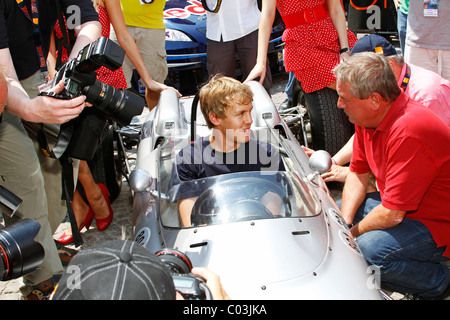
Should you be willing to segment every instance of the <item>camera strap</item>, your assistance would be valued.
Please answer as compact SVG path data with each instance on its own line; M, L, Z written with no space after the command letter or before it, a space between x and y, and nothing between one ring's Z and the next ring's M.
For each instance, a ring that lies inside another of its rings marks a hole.
M39 144L39 148L45 156L57 159L61 158L67 149L72 137L73 133L73 123L70 121L60 125L60 129L58 135L57 140L53 148L50 148L45 131L44 130L44 126L42 123L40 129L37 134L37 140ZM52 92L42 92L38 95L52 97L58 99L67 99L67 96L61 96Z
M28 10L23 0L16 0L17 5L21 10L27 19L32 23L33 29L33 38L36 49L36 51L39 62L40 71L43 78L44 82L48 82L49 78L49 75L47 67L46 60L42 46L42 40L39 25L39 18L38 5L37 0L31 0L31 17Z
M61 60L62 58L62 54L63 46L66 50L68 55L70 55L73 45L76 39L74 31L67 28L66 20L63 14L63 11L61 5L60 0L56 1L57 14L57 18L60 30L63 37L62 42L60 38L57 44L58 46L58 51L57 60L55 65L55 69L58 70L63 64Z
M62 200L66 201L67 212L71 226L75 246L77 247L83 244L71 203L73 199L74 183L72 159L66 152L73 134L73 123L70 121L61 125L60 128L56 143L53 148L50 148L48 143L47 136L44 130L44 126L42 123L40 129L37 133L37 139L41 152L46 156L59 160L62 172ZM46 92L42 92L40 95L55 96Z
M205 10L213 13L217 13L219 11L222 1L223 0L216 0L215 3L215 7L212 9L209 8L208 3L207 5L208 0L201 0L202 5Z
M76 247L83 245L83 240L81 236L73 210L71 203L73 199L74 189L73 168L72 161L71 157L65 154L59 159L62 169L62 181L63 197L66 203L67 211L72 231L73 241Z

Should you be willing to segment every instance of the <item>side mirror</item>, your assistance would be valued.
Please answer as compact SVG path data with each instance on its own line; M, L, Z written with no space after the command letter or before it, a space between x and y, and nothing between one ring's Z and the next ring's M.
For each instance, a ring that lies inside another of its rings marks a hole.
M153 178L152 177L146 170L142 169L134 169L129 176L129 181L131 189L135 192L141 192L148 191L151 186L153 182Z
M326 172L331 168L332 164L331 155L327 152L323 150L318 150L311 155L309 159L309 165L312 170L314 170L314 174L310 174L308 177L308 181L312 181L315 177L316 176Z

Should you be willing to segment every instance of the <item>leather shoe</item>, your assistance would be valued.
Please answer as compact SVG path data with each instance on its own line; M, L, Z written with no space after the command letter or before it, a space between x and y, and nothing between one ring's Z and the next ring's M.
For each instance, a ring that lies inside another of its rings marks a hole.
M79 227L79 231L81 231L85 226L88 230L93 220L94 216L93 212L91 208L90 207L87 215L84 221ZM59 243L65 245L73 242L73 238L72 234L69 235L65 233L59 237L57 241Z
M32 292L27 295L22 297L24 301L25 300L49 300L50 297L54 290L55 286L55 282L53 278L44 281L32 287L31 288Z

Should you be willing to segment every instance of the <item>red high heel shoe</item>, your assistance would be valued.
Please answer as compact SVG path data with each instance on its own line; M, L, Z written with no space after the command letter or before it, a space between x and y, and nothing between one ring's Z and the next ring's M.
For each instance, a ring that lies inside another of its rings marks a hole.
M100 188L104 198L108 206L109 212L109 216L105 218L101 219L96 219L97 227L98 230L101 231L105 230L110 224L112 220L113 216L113 211L109 201L109 193L107 188L104 184L100 183L96 183Z
M79 227L79 231L81 231L85 226L88 230L94 218L94 216L93 212L91 208L90 207L88 213L85 218L85 219L81 225ZM60 236L60 238L56 241L59 243L65 245L73 242L73 235L67 235L65 232L64 234Z

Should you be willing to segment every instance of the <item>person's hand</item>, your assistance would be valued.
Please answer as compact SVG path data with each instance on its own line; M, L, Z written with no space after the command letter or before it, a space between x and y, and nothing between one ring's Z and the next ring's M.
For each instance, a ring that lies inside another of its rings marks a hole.
M181 94L174 88L161 83L152 80L146 88L145 98L147 105L150 110L154 108L159 103L160 93L165 90L173 90L177 92L178 97L181 97Z
M264 80L266 73L266 65L256 64L249 74L244 83L246 83L255 79L259 77L259 82L262 84Z
M347 60L350 56L350 53L348 52L343 52L345 53L341 53L339 57L340 58L340 62Z
M309 157L316 151L312 149L304 146L302 144L302 148L308 157Z
M31 100L30 107L27 113L25 120L32 122L51 124L62 124L78 116L87 105L85 101L86 97L82 95L69 100L59 99L47 96L38 96L32 99ZM59 94L64 88L64 83L62 80L49 91Z
M192 268L191 273L198 275L205 279L207 285L210 290L214 300L231 300L230 298L223 288L219 276L207 268L201 267L196 267Z
M148 84L147 89L154 92L161 92L168 89L172 89L176 91L179 97L181 97L181 95L178 91L178 90L173 87L168 86L162 83L156 82L157 81L152 81Z
M326 172L321 175L324 181L327 182L334 181L345 182L349 169L349 168L345 166L341 166L333 164L329 171Z

